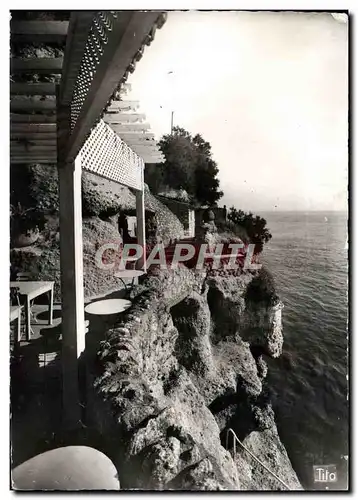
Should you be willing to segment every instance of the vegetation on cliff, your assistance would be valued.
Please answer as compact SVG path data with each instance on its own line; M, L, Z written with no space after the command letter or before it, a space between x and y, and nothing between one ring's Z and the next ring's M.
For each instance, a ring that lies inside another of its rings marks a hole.
M245 298L247 301L256 304L263 304L267 306L272 306L276 304L279 300L276 291L274 280L272 274L264 267L262 267L259 272L258 275L253 278L248 287L246 291Z
M159 143L161 149L166 159L165 163L153 166L147 166L145 173L145 179L153 193L179 193L186 193L188 201L195 205L213 207L223 195L223 191L219 191L219 181L217 177L219 170L217 164L212 158L211 146L209 142L205 141L199 133L194 136L181 127L174 127L172 134L164 135ZM267 227L267 221L260 216L231 207L228 213L228 219L226 223L221 222L219 229L223 232L231 232L245 243L255 243L255 254L262 253L263 245L273 238Z
M228 219L238 227L243 229L247 235L249 242L255 244L255 253L262 253L264 243L266 243L272 238L272 234L271 234L266 226L267 222L265 219L259 216L254 216L253 213L249 212L248 213L241 210L237 210L235 207L231 207L228 214Z
M158 165L153 168L147 167L145 175L146 181L153 192L158 193L165 189L186 190L193 204L214 206L224 193L219 190L219 181L217 177L219 171L216 163L212 158L211 146L209 142L205 141L199 133L193 136L187 131L180 127L174 127L172 134L164 135L159 142L160 148L166 159L165 163Z

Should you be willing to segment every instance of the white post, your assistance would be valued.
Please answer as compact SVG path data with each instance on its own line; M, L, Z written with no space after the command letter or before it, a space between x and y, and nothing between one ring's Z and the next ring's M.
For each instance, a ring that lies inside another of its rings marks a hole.
M63 415L65 427L78 427L81 417L78 360L85 347L84 303L83 276L82 228L81 177L81 162L79 154L74 162L60 164L58 169L59 179L60 209L60 250L62 309L62 368L63 406Z
M145 225L145 218L144 195L144 191L136 191L136 206L137 228L137 238L138 244L142 246L143 250L143 255L138 261L138 266L141 270L146 271L146 248Z
M136 191L136 207L137 229L137 240L138 244L142 246L143 250L143 255L141 259L139 259L138 264L139 268L146 272L146 245L145 222L145 215L144 192L144 161L142 164L142 174L141 183L142 189Z

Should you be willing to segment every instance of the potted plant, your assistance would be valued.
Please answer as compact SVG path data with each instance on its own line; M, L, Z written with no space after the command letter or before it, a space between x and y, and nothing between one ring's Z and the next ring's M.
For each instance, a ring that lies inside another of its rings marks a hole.
M19 248L31 245L36 242L42 229L44 228L46 220L42 212L37 209L32 207L28 208L23 207L19 202L17 205L11 205L10 219L11 223L10 232L11 230L11 243L12 247Z

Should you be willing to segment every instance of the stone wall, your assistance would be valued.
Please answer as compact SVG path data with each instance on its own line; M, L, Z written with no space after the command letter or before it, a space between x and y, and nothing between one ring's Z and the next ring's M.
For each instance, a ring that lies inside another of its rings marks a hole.
M185 236L194 237L195 231L195 222L193 225L193 214L195 219L195 213L189 204L173 199L163 196L157 195L156 198L162 203L169 208L170 211L179 219L183 226L185 232Z

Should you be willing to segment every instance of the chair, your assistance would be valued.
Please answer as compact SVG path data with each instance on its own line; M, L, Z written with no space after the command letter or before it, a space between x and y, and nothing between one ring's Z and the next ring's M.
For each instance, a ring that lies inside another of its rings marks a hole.
M10 305L16 305L20 306L19 289L18 287L10 287Z
M23 282L24 281L31 281L32 279L32 274L29 272L17 272L16 274L15 281ZM31 302L30 300L30 316L34 321L36 323L38 322L32 311L32 309L34 305L34 298Z
M18 306L19 309L20 307L20 313L16 313L21 315L20 316L20 321L17 332L14 333L14 345L18 344L21 340L22 333L21 331L21 327L25 324L21 321L22 311L22 307L20 303L19 292L19 288L15 287L10 287L10 322L11 324L12 320L16 319L16 316L12 317L12 306ZM10 346L11 348L11 343Z

